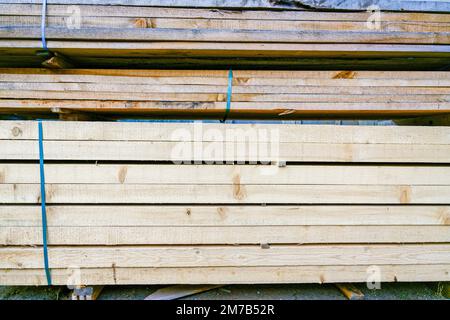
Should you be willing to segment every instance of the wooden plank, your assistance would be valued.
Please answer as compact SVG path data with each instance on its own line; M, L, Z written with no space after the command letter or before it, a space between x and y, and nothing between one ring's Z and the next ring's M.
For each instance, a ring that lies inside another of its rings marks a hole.
M146 267L230 267L237 266L241 267L250 266L313 266L317 265L330 266L363 265L367 266L393 264L397 265L450 264L449 244L432 244L406 245L307 245L295 246L273 245L268 249L263 249L259 246L167 246L159 247L155 246L111 247L49 247L49 260L51 268L66 268L77 265L89 268L131 267L135 268ZM43 264L42 249L38 248L14 247L0 248L0 269L31 269L42 268Z
M102 245L108 246L127 245L177 245L252 244L319 244L392 243L443 243L450 242L450 226L411 226L270 226L230 227L147 227L140 226L132 227L113 226L103 227L48 227L48 245L67 246ZM9 246L33 246L42 244L42 227L1 227L0 232L0 245Z
M45 165L46 183L51 184L188 184L218 184L233 185L238 179L240 184L248 185L257 184L265 184L300 185L304 184L339 185L450 185L450 168L425 166L418 167L404 166L362 166L310 165L288 166L277 169L276 175L267 175L259 165L149 165L145 164L137 165L81 164L50 164ZM0 181L7 184L40 183L39 165L35 164L10 164L0 163Z
M89 285L132 285L171 284L253 284L257 283L264 284L284 283L288 284L299 283L317 283L366 282L371 270L367 266L355 265L347 266L291 266L269 267L213 267L179 268L127 268L113 267L90 269L84 268L79 270L80 284ZM433 265L377 265L381 282L409 282L450 281L450 265L431 264ZM0 269L0 285L47 285L44 269ZM52 269L52 280L55 285L67 285L71 272L66 269Z
M49 70L42 68L0 68L0 82L18 80L19 82L24 81L33 81L33 79L45 79L45 82L53 81L64 82L92 82L98 79L105 79L105 82L121 82L125 80L131 81L131 78L137 78L136 81L145 81L150 78L159 78L163 77L170 78L186 77L191 78L195 77L206 78L227 78L229 72L225 70L186 70L156 69L149 70L141 69L64 69ZM410 79L421 80L430 79L428 80L448 79L448 72L430 71L425 72L405 71L353 71L349 70L329 71L301 71L291 70L287 71L279 70L233 70L234 78L272 78L291 79L296 78L319 79L399 79L407 80Z
M47 207L48 227L55 227L129 227L138 226L142 227L223 226L327 226L443 226L450 226L450 206L368 206L348 205L344 206L328 205L284 206L212 206L190 205L168 206L132 206L94 205L69 206L53 205ZM14 227L41 227L41 209L39 205L33 206L8 205L0 207L0 225L5 228Z
M245 185L237 184L228 186L224 185L115 185L93 184L46 184L46 191L47 203L52 204L87 204L177 204L181 203L210 204L329 204L450 204L450 186L416 186L394 185L390 186L376 185L372 186L368 185ZM0 184L0 204L40 204L40 184Z
M375 118L428 116L437 115L448 115L450 111L450 103L446 102L362 102L340 102L336 103L322 102L232 102L233 108L231 112L234 118L246 119L264 116L270 119L288 119L294 117L310 117L327 118L340 116L350 118L368 116ZM153 102L127 101L111 103L98 101L95 105L86 104L87 108L78 106L72 109L81 112L88 112L108 114L137 115L152 117L156 118L169 115L176 116L184 115L188 119L201 119L208 115L212 115L217 119L222 119L226 109L226 102ZM55 109L59 109L57 100L47 104L41 104L36 107L19 107L15 105L5 108L1 111L8 114L19 113L35 113L40 111L48 113ZM50 96L54 99L66 98L69 93L27 92L1 91L0 95L13 98L24 97L41 99ZM92 99L96 97L102 98L102 93L90 93L76 92L75 96ZM107 99L112 99L112 93L108 93ZM132 99L140 100L136 93ZM124 99L131 97L129 93Z
M325 108L333 103L341 103L341 108L334 112L356 112L360 110L372 111L373 113L392 112L402 113L417 111L439 114L444 114L448 110L443 102L450 100L450 95L437 88L428 92L423 88L419 94L408 94L411 90L399 90L405 92L400 98L388 92L384 94L358 94L352 95L342 92L341 96L331 92L325 92L321 94L313 94L307 93L303 94L247 93L238 93L233 95L231 102L248 102L245 104L241 104L241 111L245 111L247 104L250 108L253 104L249 102L260 102L261 109L256 111L264 111L267 102L277 103L281 110L293 105L285 103L300 103L309 102L316 110L301 104L293 104L300 110L306 110L313 111ZM52 91L34 92L28 90L4 93L8 97L17 97L23 100L2 100L0 105L1 111L14 110L30 110L38 108L43 110L60 107L83 111L84 108L91 109L95 108L99 110L108 108L120 111L120 107L126 109L127 105L133 105L132 101L137 101L133 104L140 107L134 109L141 110L163 109L166 105L168 110L179 109L186 109L195 102L222 102L226 100L226 95L222 93L149 93L145 96L141 93L118 93L121 99L129 99L122 102L115 101L107 102L101 100L113 98L113 92L102 92L94 93L90 91L76 92L72 91L65 93ZM172 109L167 103L159 104L145 103L145 101L171 101ZM48 98L46 101L24 100L28 97ZM269 104L266 111L277 111L273 104ZM76 98L84 101L71 101L66 99ZM48 100L52 98L65 98L65 100ZM360 103L361 107L355 107L353 103ZM177 102L194 102L186 105ZM98 98L100 100L86 101L84 100ZM330 88L330 91L336 91L336 88ZM378 103L378 106L373 106L373 103ZM1 95L6 91L2 90ZM367 103L369 106L362 105ZM198 111L202 109L197 107Z
M220 19L235 20L246 19L269 20L295 20L303 21L307 20L320 21L353 21L366 22L372 13L370 12L331 12L319 11L285 10L280 11L270 10L266 10L262 16L260 10L242 9L228 9L224 10L218 9L214 10L198 8L194 10L192 8L168 7L128 6L108 6L84 5L80 8L84 17L129 17L140 18L144 17L151 18L184 18L207 19ZM383 21L394 22L408 21L415 22L448 22L447 16L443 14L417 12L413 13L405 12L383 12ZM41 9L40 4L6 4L3 0L0 6L1 11L4 15L17 16L41 16ZM68 16L67 5L53 4L47 8L47 17L62 16Z
M323 1L319 3L313 0L303 0L298 3L291 1L280 3L274 3L268 0L244 0L207 0L200 2L196 1L174 0L170 2L158 0L134 0L125 2L122 0L97 0L93 1L81 0L57 0L54 4L60 4L71 5L75 4L80 5L119 5L140 6L153 6L166 7L170 6L179 7L191 7L234 8L252 8L306 10L303 8L318 8L346 10L367 10L366 4L357 2L356 3L352 0L341 1L329 0ZM383 10L406 11L441 11L446 12L450 11L450 4L446 1L436 1L424 0L420 1L408 0L403 0L394 2L387 0L377 0L370 3L377 5ZM39 3L39 0L33 0L29 1L21 0L2 0L3 3L15 4L30 3Z
M255 17L251 19L229 19L217 17L213 18L205 18L202 13L201 18L155 17L153 13L149 16L144 16L142 13L136 12L133 17L86 16L84 13L79 23L85 28L109 28L113 29L126 28L132 28L191 29L209 29L232 30L257 30L261 31L266 30L289 31L301 30L346 31L368 31L367 21L342 21L329 19L322 21L313 16L308 20L283 20L283 16L275 20L259 19ZM392 32L393 34L397 32L446 32L450 31L450 24L446 23L437 23L432 20L428 21L410 21L405 18L401 21L389 21L381 20L377 28L372 29L373 32ZM28 16L4 15L0 17L0 25L7 26L35 27L40 25L41 20L41 16ZM68 28L67 14L56 16L47 16L47 26L62 28ZM272 22L276 20L276 25Z
M168 85L172 84L187 85L227 86L229 76L224 72L194 72L186 74L182 71L178 74L160 72L153 76L145 77L140 75L128 76L97 75L83 74L42 74L38 69L36 75L27 69L22 73L17 74L8 72L7 68L5 73L0 73L0 82L4 88L19 89L48 90L47 86L51 83L55 85L55 89L64 90L78 86L78 90L90 87L106 91L117 88L116 84L151 85ZM270 89L275 86L329 86L374 87L378 86L385 87L440 87L446 87L450 86L450 80L444 78L447 73L437 72L431 72L423 75L424 79L416 79L417 75L405 73L405 78L398 74L393 78L388 79L390 73L361 74L352 71L332 72L324 72L312 75L308 72L298 71L289 78L282 72L276 73L262 71L247 75L243 71L241 76L237 70L233 75L233 86L265 86ZM123 86L121 90L125 92L132 87ZM41 89L37 84L41 84L45 86ZM94 87L95 84L104 86Z
M370 163L374 162L399 163L450 163L450 145L378 144L338 144L316 143L276 143L220 142L201 145L193 143L173 142L144 142L132 141L128 142L110 141L45 141L44 146L46 160L81 160L150 161L169 161L173 163L192 164L193 160L198 163L221 164L230 161L251 161L255 163L288 162L359 162ZM36 141L18 140L0 140L0 150L4 150L0 156L2 160L35 160L39 159Z
M236 142L238 137L245 136L246 140L253 140L251 133L273 129L279 132L280 143L291 143L296 142L311 143L334 144L404 144L404 150L411 146L418 147L418 145L450 145L450 127L432 127L362 126L300 125L284 123L280 124L242 124L176 123L114 122L58 122L50 121L43 124L46 148L50 140L99 141L169 141L173 142L186 141L199 141L210 142L219 141ZM38 134L37 121L0 121L0 140L38 140ZM271 141L270 135L258 137L259 142ZM207 133L211 131L221 132L220 138ZM187 135L181 136L173 133L180 130Z
M49 40L120 41L183 41L206 42L234 42L287 43L343 43L416 44L450 44L450 32L398 32L393 39L391 32L350 31L274 31L233 30L229 32L218 30L194 29L131 29L91 28L75 29L48 27L45 34ZM0 29L0 37L4 39L40 39L40 28L34 27L18 27L12 26L5 29Z
M154 85L162 86L166 90L173 88L174 92L181 92L175 89L184 88L175 85L182 85L188 89L192 88L194 92L201 91L202 85L206 88L213 88L220 92L223 88L227 86L227 78L211 77L207 78L195 77L163 77L142 79L134 77L123 77L113 78L109 82L107 77L95 78L79 76L81 83L75 78L71 79L75 82L66 81L63 83L46 81L45 76L39 76L30 81L30 75L26 80L20 77L13 82L1 81L0 87L3 91L7 89L14 90L57 91L86 91L95 90L108 92L119 90L122 92L139 92L146 89L150 92L157 92ZM317 79L293 78L289 79L281 78L242 78L234 78L234 85L239 87L241 86L245 87L260 86L268 93L278 86L287 86L292 87L305 86L370 87L375 87L379 86L384 87L446 87L450 86L450 80L444 79L428 79L424 80L410 79L347 79L343 78L331 79Z

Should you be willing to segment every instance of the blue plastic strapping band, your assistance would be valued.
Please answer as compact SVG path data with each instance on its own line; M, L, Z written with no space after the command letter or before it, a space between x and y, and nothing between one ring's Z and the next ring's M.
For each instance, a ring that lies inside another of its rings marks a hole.
M227 102L225 114L223 120L221 120L222 123L226 121L231 108L232 89L233 76L233 72L231 68L229 71L228 78L228 83L227 98Z
M41 38L42 46L44 50L48 50L46 40L46 22L47 4L47 0L42 0L42 6L41 25Z
M50 271L49 266L48 252L47 239L47 227L46 204L45 179L44 170L44 160L43 137L43 128L42 121L39 120L38 125L39 149L40 176L41 203L42 223L43 246L44 264L47 282L50 287L52 284Z

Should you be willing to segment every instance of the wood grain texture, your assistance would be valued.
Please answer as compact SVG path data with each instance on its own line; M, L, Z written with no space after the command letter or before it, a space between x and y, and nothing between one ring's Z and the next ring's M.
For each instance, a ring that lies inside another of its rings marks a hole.
M30 113L61 114L65 112L87 112L96 115L155 117L165 116L199 118L212 117L218 119L223 118L227 105L228 76L226 71L215 70L209 71L143 70L115 72L100 70L87 70L47 73L37 69L10 70L2 69L0 75L0 113L7 114L16 113L23 114ZM429 72L420 76L416 73L377 72L364 72L343 70L339 72L295 72L291 74L281 71L237 71L233 74L232 87L230 118L295 119L305 117L379 117L383 118L445 115L450 113L450 96L448 74L444 72Z
M139 2L133 6L129 4L103 5L86 2L74 9L66 4L52 4L48 6L47 29L48 48L68 57L78 65L91 68L97 65L126 67L143 63L160 66L208 65L204 59L208 58L217 65L221 60L224 67L244 66L257 67L263 65L280 66L270 58L275 57L299 68L313 68L310 61L285 61L289 57L296 59L305 58L357 58L350 63L341 62L340 66L350 66L361 69L383 67L376 58L371 61L363 60L369 57L388 59L396 57L401 59L390 66L406 70L428 68L447 70L449 54L449 34L448 13L434 14L430 12L449 5L434 1L427 13L393 12L382 12L379 17L380 23L374 23L378 16L372 12L326 12L304 10L303 5L301 10L244 10L254 8L269 8L258 3L256 7L248 1L237 1L230 10L162 7L148 7L149 3ZM40 4L24 3L15 4L2 2L0 6L0 34L6 43L0 45L1 51L6 53L4 65L39 66L41 62L31 58L40 46ZM448 58L431 65L423 61L419 64L411 59L436 57L438 55ZM26 58L19 65L14 52L19 48L29 48ZM151 56L160 58L175 57L172 61L149 61ZM260 63L251 59L245 63L239 60L245 57L263 59ZM409 5L419 10L418 1L407 1ZM235 61L225 61L227 57L234 57ZM120 58L108 62L108 57ZM315 65L320 66L322 61L318 60ZM220 4L215 0L213 7ZM80 17L78 26L77 18L77 12ZM195 61L188 61L194 58L201 58ZM299 9L294 5L289 9ZM419 2L423 5L432 2ZM354 8L341 3L345 7Z
M342 1L328 0L319 2L311 0L298 0L285 1L278 4L268 0L218 0L191 1L179 0L171 0L170 2L158 0L133 0L129 1L119 0L97 0L93 1L79 0L55 0L51 3L61 5L92 5L92 4L104 6L109 5L115 6L120 5L134 6L177 7L206 7L230 9L237 8L254 8L303 10L306 8L319 9L323 8L327 9L350 10L366 10L367 6L362 3L351 0ZM403 0L394 2L387 0L375 0L370 3L379 6L381 10L406 11L441 11L446 12L450 11L448 1L423 0L419 1ZM21 0L2 0L2 3L11 4L18 4L28 3L40 4L39 0L33 0L29 1Z
M322 205L292 206L220 206L216 205L206 206L199 205L157 206L145 206L85 205L71 206L52 205L47 207L48 227L138 227L187 227L214 226L218 227L239 226L405 226L450 226L450 206L410 206L406 205L400 206ZM41 209L39 205L33 206L8 205L0 207L0 219L2 227L41 227Z
M115 141L164 142L197 141L212 142L216 141L233 142L239 141L238 138L244 138L249 141L254 141L255 137L251 135L252 131L266 130L269 134L272 129L278 131L280 143L297 143L348 144L398 144L406 147L424 145L450 145L450 127L435 127L413 126L409 127L387 126L363 126L301 125L285 123L281 124L265 124L259 123L245 124L189 123L103 122L75 122L49 121L43 123L44 138L46 142L51 141ZM36 121L0 121L0 140L38 140L38 127ZM270 134L257 137L259 142L271 142ZM220 132L220 140L207 132Z
M101 247L49 247L49 260L51 268L68 268L72 266L80 266L87 268L134 267L208 267L293 266L304 266L367 265L365 266L390 264L399 265L450 264L449 244L406 244L404 245L299 245L295 246L279 245L273 245L268 249L264 249L259 246L137 246ZM42 268L43 264L42 249L38 248L16 247L0 248L0 269L31 269Z
M152 165L145 164L139 165L79 164L50 164L45 165L46 183L51 184L137 184L150 185L154 184L205 185L211 184L234 185L238 179L240 184L247 185L341 185L441 185L450 185L450 168L426 166L417 167L403 166L362 166L312 165L290 166L278 168L275 175L267 175L259 165ZM39 166L35 164L0 164L0 170L1 182L7 184L39 184Z
M450 242L450 226L267 226L233 227L147 227L140 226L132 227L93 227L88 226L84 227L48 227L48 245L82 246L97 245L111 246L124 245L184 245L247 244L320 244L345 243L349 244L364 243L439 243ZM0 229L0 245L13 246L30 246L42 244L42 227L10 227Z
M383 282L412 282L435 281L450 281L449 273L450 265L433 265L377 265L372 268L365 266L354 265L350 266L298 266L290 267L286 266L276 267L214 267L180 268L118 268L114 267L90 269L86 268L78 269L52 269L52 280L55 285L66 285L70 284L91 285L106 284L110 285L189 284L202 284L206 283L221 284L241 284L314 283L359 282L366 282L369 276L379 271L379 280ZM44 269L14 269L8 270L0 269L0 284L5 285L47 285Z

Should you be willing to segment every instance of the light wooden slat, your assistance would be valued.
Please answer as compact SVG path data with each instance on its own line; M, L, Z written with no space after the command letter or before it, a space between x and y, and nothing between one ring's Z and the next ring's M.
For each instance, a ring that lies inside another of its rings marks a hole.
M12 81L14 79L31 81L45 77L42 79L51 79L54 81L65 82L70 79L76 79L76 83L96 79L107 79L108 81L124 81L126 80L133 81L129 78L138 78L134 81L139 81L154 77L158 77L177 78L175 77L228 78L228 70L185 70L153 69L149 70L143 69L58 69L31 68L0 68L0 79ZM335 71L301 71L291 70L287 71L279 70L233 70L233 74L235 78L274 78L289 79L296 78L319 79L399 79L405 80L410 79L423 80L428 79L432 80L443 79L448 79L448 72L430 71L419 72L415 71L351 71L347 70Z
M245 103L232 103L234 107L241 106L248 108L258 109L252 101L267 101L278 102L278 104L264 104L260 109L276 106L280 109L285 109L292 105L312 110L334 106L339 112L350 106L354 109L383 110L390 107L413 110L428 109L437 112L448 112L448 89L440 87L396 88L384 87L374 88L372 91L363 87L350 87L346 88L332 87L290 87L280 88L279 93L276 92L277 87L272 87L268 90L262 87L238 87L232 98L232 102L247 102ZM2 108L20 107L24 108L33 107L49 108L54 107L78 109L111 108L117 107L125 109L128 105L137 109L166 108L166 110L177 108L186 108L195 106L194 102L200 105L223 108L223 103L214 104L201 103L205 101L220 102L226 101L225 88L201 86L159 87L154 86L151 92L145 93L141 91L133 92L93 91L68 91L0 90ZM439 95L436 100L429 101L433 95ZM191 103L181 104L176 101L186 101ZM25 99L38 99L43 101L23 100ZM310 102L311 108L306 104L300 102ZM15 101L9 101L3 99L18 99ZM148 101L162 101L159 103L153 103ZM80 101L66 101L71 99ZM359 107L355 102L361 103ZM423 96L414 99L418 95ZM276 96L277 100L271 100ZM400 98L398 94L404 95ZM127 100L121 102L116 100ZM318 104L312 102L323 102ZM433 102L433 104L423 102Z
M288 87L252 86L250 87L237 87L233 97L237 95L240 96L263 94L293 95L298 94L306 95L317 94L350 95L354 96L361 95L390 95L394 96L399 94L408 95L434 95L439 94L444 95L448 94L448 89L444 87L375 87L371 88L367 87L346 87L332 86L314 87L308 86ZM176 86L172 85L159 88L156 86L152 86L152 92L147 92L150 96L143 95L142 91L132 92L115 92L116 96L115 100L136 100L145 101L150 99L152 93L165 94L215 94L223 97L216 101L225 101L225 86L190 86L186 85ZM112 91L98 91L99 96L92 95L91 91L68 91L64 93L60 91L49 90L45 91L21 90L8 91L8 90L0 90L2 99L14 97L20 94L16 99L34 98L47 99L73 99L84 100L88 99L95 100L113 100ZM200 99L192 99L197 102ZM33 101L28 102L33 104Z
M123 122L61 122L49 121L43 123L44 139L47 147L49 140L56 140L143 141L202 141L206 142L217 141L217 137L207 133L211 131L220 132L223 138L219 141L237 142L237 137L245 136L248 141L251 133L265 130L270 133L271 129L279 131L279 138L281 143L296 142L332 144L346 143L361 144L404 144L405 150L411 145L450 145L450 127L433 127L415 126L407 127L385 126L340 126L318 125L272 124L219 124L197 123L155 123L135 122L131 123ZM36 121L0 121L0 140L38 140L38 126ZM270 135L258 137L259 142L270 141ZM187 134L182 137L174 132L180 131Z
M362 118L366 117L377 118L389 118L446 115L450 113L450 102L353 102L334 103L322 102L232 102L233 107L230 113L230 119L277 119L332 118ZM167 102L163 101L157 102L125 101L112 103L99 101L94 104L85 103L86 107L75 106L74 111L93 113L94 116L104 114L123 118L127 115L134 116L159 118L164 117L191 119L203 119L207 117L218 120L223 119L226 108L226 102ZM57 100L49 103L42 102L33 107L12 105L1 110L2 114L31 113L43 112L48 114L63 112L67 107L61 107ZM32 92L10 92L0 94L13 97L25 97L42 99L50 96L54 99L65 99L70 93ZM113 97L113 93L107 93L106 99L103 94L92 92L88 93L80 92L75 92L73 98L101 98L109 100ZM141 100L136 94L128 94L122 99ZM219 94L217 99L222 101L224 96Z
M349 185L353 184L366 185L450 185L450 167L374 166L333 166L311 165L289 166L277 169L276 174L270 176L259 166L242 165L238 166L228 165L142 165L72 164L45 164L45 171L46 183L53 184L192 184L234 184L238 181L244 185L259 184L273 185L278 184L291 185L312 184ZM40 183L39 165L35 164L0 164L0 182L9 184Z
M188 205L172 206L168 205L160 206L101 205L55 206L47 206L48 227L128 227L139 226L143 227L158 226L174 227L179 226L287 226L291 225L306 226L381 226L385 225L398 226L450 226L450 206L407 206L368 206L348 205L342 206L326 205L288 206L214 206ZM0 207L0 226L5 227L42 227L40 205L32 206L9 205Z
M0 101L0 107L2 112L15 109L23 111L37 109L50 110L54 108L68 108L73 110L104 109L114 109L126 111L127 107L134 106L137 110L168 109L187 109L195 103L210 102L222 102L227 100L226 95L220 92L214 93L150 93L146 94L138 93L124 93L116 94L116 98L126 99L122 101L113 100L105 102L104 100L114 99L114 93L110 92L73 91L65 93L52 91L39 92L23 91L6 92L2 90L0 95L10 98L19 98L23 100L8 100L4 99ZM242 111L247 106L253 107L253 102L259 102L262 110L274 110L276 106L281 109L294 105L301 109L313 111L326 108L333 105L329 102L340 103L341 108L334 111L338 112L364 110L381 113L384 111L403 112L410 110L419 110L432 113L443 113L450 109L445 102L450 101L450 95L438 89L427 93L427 89L418 94L407 94L412 91L407 90L400 96L386 92L386 94L349 94L343 93L339 95L325 92L321 94L307 93L303 94L247 93L237 93L232 96L231 102L240 102ZM151 101L166 102L161 104L147 103ZM214 105L203 104L209 107L223 107ZM188 104L178 104L178 102L191 102ZM312 107L300 103L308 102ZM34 100L24 100L28 97ZM336 91L336 87L329 90ZM56 100L43 100L52 98ZM79 99L70 101L66 99ZM354 105L360 102L360 106ZM99 99L89 101L89 99Z
M87 91L91 90L106 91L112 91L119 90L126 92L154 91L156 87L151 85L156 85L164 87L171 88L177 93L182 88L176 85L181 85L187 88L192 87L194 92L201 87L198 85L204 85L208 88L216 85L216 89L223 89L219 86L227 86L227 78L175 77L159 78L148 78L144 81L127 81L123 79L112 78L111 83L100 83L100 81L95 81L85 83L76 81L62 83L41 81L43 82L31 81L18 81L8 82L4 81L0 82L0 89L7 90L25 90L48 91ZM260 86L264 89L268 88L268 92L277 86L287 87L288 86L294 87L299 86L334 86L343 87L347 86L354 87L378 87L376 86L388 87L392 86L397 87L450 87L450 80L444 79L431 80L401 79L309 79L260 78L234 78L234 86L245 86L249 87L254 86Z
M103 6L108 5L121 6L125 5L130 6L145 6L168 7L197 8L216 8L221 9L250 8L280 10L304 11L303 5L299 7L292 3L277 3L267 0L252 0L248 1L236 0L224 0L220 1L214 0L193 1L177 0L173 0L169 3L165 0L134 0L130 1L116 0L55 0L53 4L68 5L92 5ZM448 1L439 1L424 0L420 1L414 0L403 0L394 2L389 0L379 0L373 3L379 5L380 10L397 11L425 11L448 12L450 8ZM309 8L318 9L351 10L367 10L367 4L348 0L337 2L333 0L326 0L319 3L314 0L303 0L302 4ZM40 4L39 0L3 0L3 3L12 4L31 4Z
M246 227L145 227L141 226L131 227L48 227L48 244L72 246L79 245L199 245L226 244L297 244L364 243L439 243L450 242L450 226L268 226ZM42 245L42 227L1 227L0 232L0 245L12 246Z
M110 28L114 29L121 28L159 28L164 29L168 28L183 29L209 29L232 30L273 30L284 31L307 30L346 31L368 31L367 21L337 21L329 20L321 21L314 17L310 20L285 20L281 19L274 21L275 20L253 19L244 19L196 18L176 18L144 17L141 15L137 17L123 17L89 16L84 15L81 19L81 24L83 28ZM371 31L384 32L446 32L450 31L450 24L446 23L426 22L411 22L407 20L395 22L381 20L378 28ZM0 16L0 25L5 26L35 27L40 25L41 21L41 16L9 16ZM68 24L67 14L60 16L47 16L47 25L52 27L67 28Z
M301 11L305 10L289 3L276 3L266 0L251 0L244 3L240 0L224 0L220 1L212 0L197 1L173 0L168 4L166 0L135 0L131 1L117 0L55 0L53 4L70 5L85 5L85 4L102 6L107 5L113 5L118 6L122 5L135 6L177 7L190 8L221 8L225 9L232 8L255 8L262 9L262 8L291 10L295 11L299 10ZM414 0L410 1L406 0L397 1L393 2L388 0L378 0L377 3L382 10L405 11L448 11L449 6L448 1L434 1L428 0L418 1ZM304 0L303 4L310 8L319 9L352 10L366 10L366 4L356 2L347 0L337 2L333 0L326 0L319 3L312 0ZM3 3L16 4L31 3L36 4L40 3L39 0L3 0Z
M106 6L84 5L80 8L84 17L131 17L138 18L142 17L155 18L185 18L208 19L225 19L229 20L252 19L264 20L323 21L355 21L366 22L372 13L364 12L347 12L343 13L337 12L305 11L296 10L294 11L276 11L266 10L263 15L259 10L232 10L186 9L173 7L169 8L159 7L148 7L140 6L136 7L124 6ZM448 22L447 16L443 14L438 14L417 12L413 13L405 12L400 13L392 12L383 12L383 21L396 22L406 21L417 22ZM0 5L1 11L4 15L37 16L41 17L41 8L39 4L4 4L4 1ZM60 16L68 16L68 7L63 5L57 5L53 4L47 8L47 17Z
M264 249L259 246L167 246L159 247L155 246L83 247L49 247L49 258L50 268L66 268L77 266L88 268L131 267L135 268L144 267L184 267L281 266L329 266L364 265L368 266L382 264L409 265L450 264L450 244L434 244L408 245L305 245L291 246L273 245L268 249ZM0 269L31 269L42 268L43 264L42 248L12 247L0 248Z
M355 31L269 31L235 30L229 32L220 30L190 29L129 29L93 28L73 29L53 27L47 27L46 32L47 38L53 40L124 41L184 41L207 42L249 42L272 43L276 42L287 43L369 43L392 44L450 44L450 32L397 32L393 38L391 32ZM6 39L39 39L41 35L39 27L11 27L0 29L0 37Z
M0 88L14 90L51 90L55 91L60 90L64 91L73 90L81 91L90 89L102 91L121 90L125 92L132 92L133 86L140 90L152 90L152 85L185 85L227 86L228 82L228 75L221 77L203 77L199 76L185 77L162 77L126 77L70 75L46 76L48 75L22 75L0 74ZM334 79L314 77L309 78L305 77L292 78L261 77L239 77L234 74L233 81L233 86L263 86L270 89L276 86L306 86L369 87L391 87L450 87L450 80L438 78L436 79L410 79L396 78L392 79L374 78L353 78L352 73L348 72L347 79L345 73L340 77L338 73Z
M450 145L442 145L366 144L289 143L238 143L226 142L210 143L203 146L194 143L178 142L146 142L132 141L128 142L104 141L44 141L45 160L98 160L133 161L168 161L178 163L192 164L193 161L222 164L226 161L254 161L258 163L266 163L282 161L291 162L363 162L368 163L375 162L398 163L450 163ZM36 141L19 140L0 140L0 150L4 150L0 155L1 160L38 160L39 156ZM242 147L244 151L239 151Z
M70 184L46 184L46 191L47 203L64 204L70 203L81 204L89 203L94 204L178 204L182 203L197 204L215 204L219 203L240 204L398 204L450 204L450 186L388 186L376 185L372 186L364 185L245 185L237 184L228 186L224 185L138 185ZM7 204L40 204L40 184L0 184L0 203Z
M73 285L75 280L81 285L125 285L176 284L202 284L206 283L225 284L237 284L314 283L366 282L369 276L379 271L380 282L403 282L450 281L450 265L437 265L378 265L372 269L365 266L354 265L350 266L325 266L235 267L157 268L103 268L89 269L85 268L77 269L51 269L52 281L54 285ZM38 286L47 285L44 269L14 269L8 270L0 269L0 285L33 285Z

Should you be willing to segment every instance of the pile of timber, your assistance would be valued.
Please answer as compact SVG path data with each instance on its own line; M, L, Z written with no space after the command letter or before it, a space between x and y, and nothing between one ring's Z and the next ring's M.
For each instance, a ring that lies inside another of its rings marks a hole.
M401 72L365 71L234 71L230 83L228 70L112 70L82 69L60 70L38 69L0 69L0 115L9 116L13 114L38 118L53 117L82 120L145 117L161 118L222 119L226 116L230 119L281 119L334 118L390 118L425 116L437 116L450 113L450 72ZM231 83L231 89L229 114L227 114L228 89Z
M375 281L450 281L450 127L312 126L254 124L247 125L105 122L66 122L52 121L43 123L49 251L49 260L53 283L64 285L74 272L79 276L81 284L288 283L364 282L373 275ZM37 121L1 121L0 130L0 285L46 285L43 259L38 137Z
M140 6L117 3L113 5L82 5L73 6L70 0L65 4L49 3L46 16L46 36L48 49L68 58L70 64L80 67L109 67L113 66L148 67L164 65L174 67L200 66L221 67L225 66L246 67L308 68L411 69L430 69L437 70L448 67L450 63L450 13L372 12L319 12L308 9L301 9L281 11L245 9L234 10ZM47 58L36 54L42 49L41 36L41 4L13 4L9 1L0 0L0 66L37 67Z

